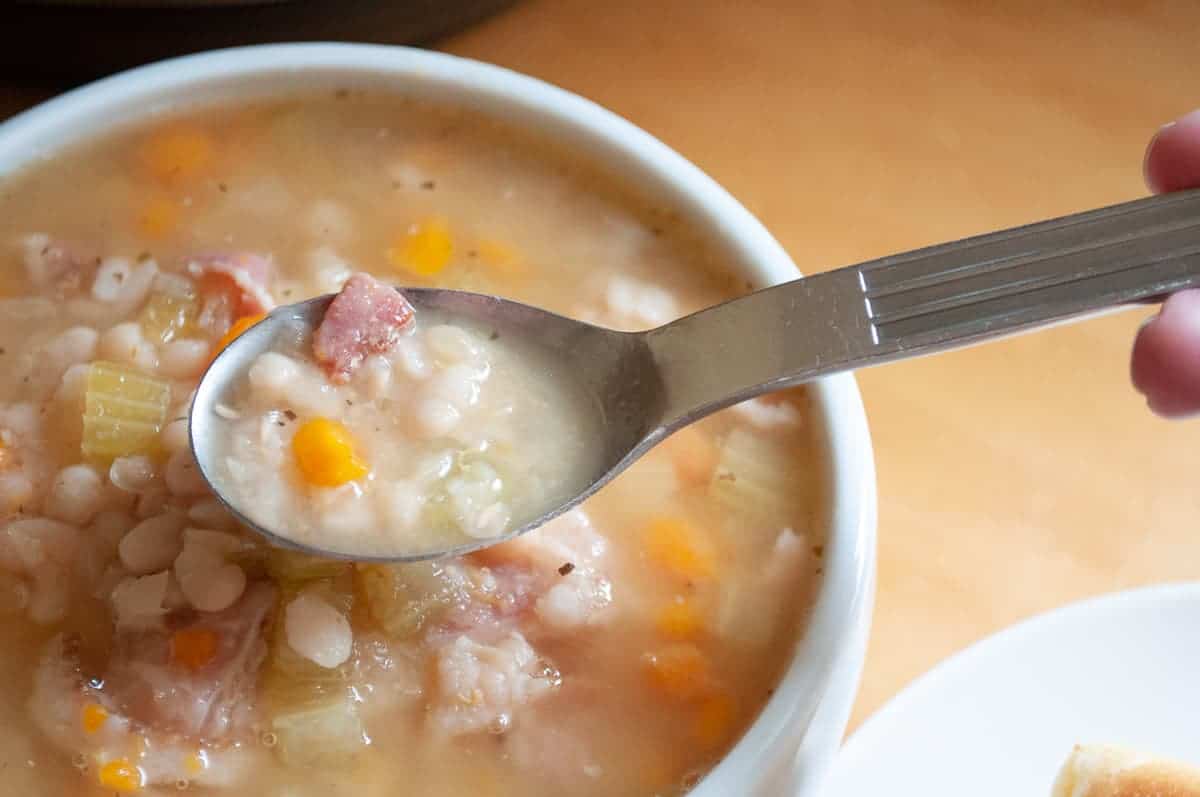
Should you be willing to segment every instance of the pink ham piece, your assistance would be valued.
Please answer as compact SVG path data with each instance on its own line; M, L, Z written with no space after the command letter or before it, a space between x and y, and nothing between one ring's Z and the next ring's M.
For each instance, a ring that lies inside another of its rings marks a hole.
M238 296L237 317L264 314L275 308L275 302L266 288L271 276L272 264L269 259L252 253L233 253L235 254L207 255L192 258L187 265L188 272L202 282L211 282L228 288Z
M396 344L403 330L413 319L414 311L411 305L400 292L364 273L357 273L350 278L329 306L323 319L314 336L314 356L325 368L334 383L344 384L368 355L383 353Z
M73 297L79 294L84 285L90 284L99 266L100 258L86 252L78 246L54 240L43 234L33 234L24 240L26 274L31 285L42 293L58 299Z

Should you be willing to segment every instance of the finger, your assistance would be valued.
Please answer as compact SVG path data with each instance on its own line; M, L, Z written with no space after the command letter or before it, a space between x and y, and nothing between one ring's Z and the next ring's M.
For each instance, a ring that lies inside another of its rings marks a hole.
M1134 343L1131 367L1131 375L1134 386L1145 395L1149 406L1155 412L1166 417L1178 417L1200 412L1200 290L1188 290L1169 297L1158 315L1149 321L1139 332Z
M1150 189L1158 194L1200 186L1200 110L1197 110L1162 128L1152 139L1147 149L1144 166L1145 178Z

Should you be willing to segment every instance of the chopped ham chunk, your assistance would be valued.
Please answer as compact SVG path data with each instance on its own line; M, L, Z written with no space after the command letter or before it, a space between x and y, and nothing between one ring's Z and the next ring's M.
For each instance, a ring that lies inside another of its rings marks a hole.
M366 274L357 273L348 280L340 293L334 298L314 336L314 353L316 358L326 369L332 381L341 384L347 382L368 355L384 353L396 344L402 331L413 319L414 309L400 292Z
M187 265L188 271L203 284L215 285L233 291L237 297L236 316L258 315L271 311L276 305L266 287L271 277L272 265L269 259L250 253L236 253L225 255L206 255L191 259Z
M24 239L24 262L26 275L31 285L39 291L60 298L76 295L91 279L98 267L99 259L81 252L78 248L52 239L44 234L33 234Z
M450 735L468 734L486 730L496 733L507 731L512 726L514 709L555 690L560 685L560 676L554 668L542 660L521 634L514 631L493 645L482 644L463 634L438 651L436 663L436 671L438 703L433 711L433 720L442 731Z

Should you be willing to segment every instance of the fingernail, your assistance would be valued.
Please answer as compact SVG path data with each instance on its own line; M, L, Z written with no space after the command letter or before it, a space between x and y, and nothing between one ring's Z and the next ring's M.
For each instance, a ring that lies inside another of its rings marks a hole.
M1196 109L1179 117L1175 120L1167 124L1163 129L1170 128L1182 123L1190 125L1193 124L1200 124L1200 109Z

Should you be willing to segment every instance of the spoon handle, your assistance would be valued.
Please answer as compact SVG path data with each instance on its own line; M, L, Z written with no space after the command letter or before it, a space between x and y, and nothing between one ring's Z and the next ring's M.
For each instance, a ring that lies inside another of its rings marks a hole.
M969 345L1135 303L1161 299L1171 292L1200 285L1200 193L1200 189L1139 200L899 254L785 283L702 311L646 333L646 341L660 369L667 394L662 426L672 428L744 399L830 374Z

